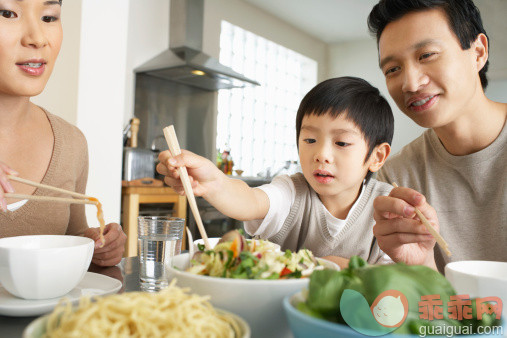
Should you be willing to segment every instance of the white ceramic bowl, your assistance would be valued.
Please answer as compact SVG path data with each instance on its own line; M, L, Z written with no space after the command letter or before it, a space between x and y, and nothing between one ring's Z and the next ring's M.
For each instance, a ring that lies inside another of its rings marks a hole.
M190 255L186 253L174 257L174 267L168 268L170 278L176 278L179 287L190 287L193 293L211 296L210 302L217 307L239 315L248 322L252 330L252 337L291 337L290 331L282 305L283 298L308 286L309 279L259 280L234 279L204 276L188 273L184 271L189 265ZM337 265L326 260L318 259L327 268L339 270Z
M506 319L507 313L507 262L485 261L472 260L470 261L459 261L448 263L445 267L445 276L456 290L458 294L468 294L471 298L482 297L500 297L503 303L503 312L502 317Z
M4 238L0 239L0 282L6 290L15 296L27 299L46 299L58 297L64 295L70 291L81 281L87 270L92 258L94 247L94 241L86 237L55 235L36 235L34 236L21 236Z

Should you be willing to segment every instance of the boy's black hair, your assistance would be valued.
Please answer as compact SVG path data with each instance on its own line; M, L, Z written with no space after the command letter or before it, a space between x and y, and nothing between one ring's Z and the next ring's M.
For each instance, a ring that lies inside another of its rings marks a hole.
M371 33L377 37L377 46L381 35L386 25L396 20L409 13L434 9L442 9L445 13L448 19L449 26L457 37L463 50L469 49L480 33L487 35L483 25L479 10L474 4L472 0L381 0L373 8L368 17L368 27ZM489 59L479 72L482 87L484 91L489 83L486 74L489 64Z
M296 141L298 145L303 117L309 115L314 115L319 116L328 114L335 118L343 114L356 125L361 131L368 146L368 152L365 159L365 163L369 158L376 146L385 142L391 145L394 129L394 119L390 105L384 97L380 94L379 90L364 80L356 77L339 77L323 81L317 85L307 93L301 102L297 113L296 122ZM369 171L365 178L368 180L373 173Z

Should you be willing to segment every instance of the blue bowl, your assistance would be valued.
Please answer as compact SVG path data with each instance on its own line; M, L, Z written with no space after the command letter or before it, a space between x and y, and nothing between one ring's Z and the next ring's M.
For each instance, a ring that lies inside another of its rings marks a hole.
M367 337L346 325L335 323L312 317L300 311L296 308L297 304L306 300L306 295L305 297L301 291L299 292L285 297L283 301L283 305L289 324L291 330L295 338L312 338L316 337L323 338L339 337L352 338ZM388 334L380 337L390 336L400 338L404 337L417 338L421 337L418 335ZM502 335L486 334L480 335L468 335L464 337L479 337L483 338L488 337L498 337ZM505 332L506 327L504 320L503 325L503 329ZM427 337L436 337L428 335Z

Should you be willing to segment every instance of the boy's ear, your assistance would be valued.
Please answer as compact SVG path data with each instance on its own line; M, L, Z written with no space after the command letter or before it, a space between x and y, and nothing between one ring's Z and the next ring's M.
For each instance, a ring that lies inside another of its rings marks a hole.
M477 71L479 71L483 68L486 63L488 59L489 54L488 51L488 40L485 34L481 33L477 36L477 37L472 46L474 47L475 55L476 55Z
M369 171L373 172L377 172L382 167L389 155L391 151L391 148L389 144L385 142L377 146L376 147L373 151L370 157Z

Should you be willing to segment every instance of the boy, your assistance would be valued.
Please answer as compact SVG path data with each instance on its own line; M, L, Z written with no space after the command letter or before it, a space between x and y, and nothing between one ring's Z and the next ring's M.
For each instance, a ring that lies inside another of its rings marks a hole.
M186 151L172 159L168 151L161 153L159 157L161 162L156 169L166 176L165 182L179 192L184 193L176 168L185 165L193 179L193 188L196 195L202 196L224 214L236 219L245 221L245 229L249 234L267 239L281 245L283 249L297 250L303 247L309 249L317 256L337 256L347 259L356 254L373 264L392 262L379 248L373 236L373 199L380 195L387 195L393 187L371 178L372 173L380 169L389 155L394 126L394 119L389 105L376 88L360 78L344 77L327 80L317 85L304 97L298 110L296 119L297 141L302 172L291 176L284 175L276 177L272 183L256 188L250 188L242 181L228 178L208 160Z
M490 101L483 92L487 85L488 51L488 39L478 10L471 0L382 0L373 9L368 19L369 29L377 37L380 67L385 75L388 90L400 109L419 125L430 129L392 158L379 174L379 180L389 182L396 181L400 186L409 187L393 189L390 195L377 198L375 202L375 234L382 249L395 261L402 261L409 264L424 264L443 272L445 264L452 260L484 260L507 261L507 229L504 224L507 217L505 185L507 181L507 131L505 127L507 104ZM414 207L418 207L437 228L448 243L453 256L447 257L415 217Z

